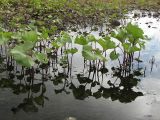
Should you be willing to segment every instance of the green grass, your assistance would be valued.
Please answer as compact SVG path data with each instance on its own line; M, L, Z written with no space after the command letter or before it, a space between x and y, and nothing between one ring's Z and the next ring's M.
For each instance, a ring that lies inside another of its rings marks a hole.
M60 28L64 25L66 25L72 23L76 24L79 23L83 23L83 20L89 21L90 23L89 19L95 18L95 23L97 23L102 22L104 17L107 16L112 18L116 18L118 15L120 10L123 12L134 9L141 9L156 10L154 11L159 10L160 6L159 0L154 1L150 0L1 0L0 3L0 23L3 24L8 27L13 28L22 27L23 25L27 25L32 21L36 20L36 24L39 26L52 27L56 25Z

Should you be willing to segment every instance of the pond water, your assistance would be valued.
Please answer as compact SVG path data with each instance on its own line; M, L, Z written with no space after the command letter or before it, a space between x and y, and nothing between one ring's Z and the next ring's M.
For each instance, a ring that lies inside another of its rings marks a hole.
M3 66L5 69L7 65L1 64L0 75L0 120L32 120L36 119L41 120L159 120L160 118L159 110L160 106L160 77L159 73L160 67L160 23L159 18L155 18L152 16L146 16L133 18L133 14L131 13L127 21L130 21L139 25L143 29L145 34L148 35L151 40L147 41L145 49L140 54L140 58L144 62L134 62L132 68L130 75L120 76L118 75L122 73L116 72L117 63L110 61L105 64L105 69L101 69L100 73L96 71L89 69L88 62L84 66L84 60L79 53L75 54L72 59L72 66L69 68L63 68L58 64L54 64L54 60L50 69L41 69L43 66L35 71L38 73L34 75L34 80L27 74L34 72L31 70L24 70L18 66L15 67L15 62L7 64L8 71L3 70ZM134 79L133 83L122 83L120 79ZM98 32L92 32L91 34L98 36ZM138 83L135 87L131 85ZM84 31L88 31L87 27ZM24 72L26 76L24 78Z

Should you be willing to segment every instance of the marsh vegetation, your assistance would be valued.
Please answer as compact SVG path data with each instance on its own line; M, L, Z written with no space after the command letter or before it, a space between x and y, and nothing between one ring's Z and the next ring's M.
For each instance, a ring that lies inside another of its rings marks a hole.
M160 5L159 1L143 0L128 1L124 0L103 0L99 1L95 0L46 0L1 0L0 3L0 82L0 105L2 109L0 111L0 119L5 120L14 119L19 120L23 118L27 120L37 119L48 120L52 119L61 120L68 120L73 119L82 120L91 119L95 120L118 119L130 120L141 119L148 119L152 118L158 120L160 117L156 112L147 112L137 113L138 109L142 111L153 104L159 106L158 96L159 97L158 79L160 77L158 73L159 68L158 64L160 61L159 56L159 39L160 23L159 21L160 13L159 9ZM153 111L159 110L156 106ZM138 108L143 104L144 108ZM6 115L1 118L4 113ZM122 109L121 111L116 109Z

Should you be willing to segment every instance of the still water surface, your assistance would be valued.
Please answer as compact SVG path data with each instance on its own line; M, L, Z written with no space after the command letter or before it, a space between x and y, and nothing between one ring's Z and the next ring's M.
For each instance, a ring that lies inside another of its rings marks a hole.
M87 84L83 86L79 87L81 84L77 80L77 74L83 73L88 75L87 71L84 67L84 62L82 57L77 53L73 58L73 64L70 77L68 78L62 75L64 77L63 81L60 85L50 80L42 82L41 78L37 75L36 79L34 83L30 84L25 81L16 81L17 84L23 84L35 88L23 94L19 93L12 83L9 83L10 88L0 88L0 120L35 120L33 119L42 120L67 120L69 117L78 120L160 120L160 113L159 115L160 107L160 44L160 22L158 18L148 17L132 18L132 14L128 20L139 25L143 29L145 34L149 36L152 39L146 43L146 47L141 53L141 58L144 62L139 63L139 67L143 69L143 73L145 70L145 75L139 76L140 81L137 86L133 88L134 90L125 94L127 94L135 97L127 98L123 101L123 96L126 92L121 92L122 96L114 100L114 96L111 96L106 99L97 95L89 96L85 97L83 93L78 93L76 87L83 91L84 86L88 89L91 87ZM105 79L113 79L112 76L104 76L104 83L100 80L101 84L92 89L92 92L96 92L99 86L107 87L107 83ZM1 74L0 79L6 78L9 73L10 72L6 71ZM106 66L111 68L115 63L110 61ZM68 71L62 68L58 73L65 73ZM55 74L51 68L50 73L51 75L55 75ZM110 68L108 74L111 75L111 70ZM94 32L93 34L98 36L98 33ZM138 66L135 62L134 66L135 68ZM142 97L139 93L142 91L143 95ZM17 74L15 73L12 71L13 74ZM23 88L24 86L20 87Z

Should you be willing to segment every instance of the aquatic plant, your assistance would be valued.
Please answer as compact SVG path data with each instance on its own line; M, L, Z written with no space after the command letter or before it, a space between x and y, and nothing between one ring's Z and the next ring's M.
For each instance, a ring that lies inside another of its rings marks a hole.
M60 48L61 50L61 54L68 56L69 53L73 56L77 51L81 52L83 57L87 60L99 60L103 62L107 60L107 55L103 56L108 50L112 50L110 53L110 59L113 60L119 59L119 57L121 53L118 53L117 49L120 48L124 56L123 65L126 65L129 61L133 61L133 58L134 52L141 51L142 47L143 49L145 45L145 40L147 40L147 36L144 36L143 30L136 25L134 25L130 23L129 22L126 26L119 28L116 32L112 32L104 37L98 39L91 35L83 36L85 35L78 35L74 38L66 32L61 32L59 36L55 38L50 37L48 36L48 32L45 28L41 33L34 29L30 29L29 31L23 30L16 32L10 32L3 30L0 32L1 40L0 45L5 46L9 49L8 53L12 56L13 56L17 63L18 63L26 67L29 67L34 66L36 60L43 63L47 63L49 58L47 54L51 53L51 51L57 52ZM73 44L77 44L81 46L83 51L79 51L77 47L73 47L72 48ZM119 42L119 44L115 43L115 41L111 39L116 38ZM100 48L96 47L99 43Z
M134 53L138 51L141 51L145 46L145 41L148 40L148 37L144 35L144 34L143 30L136 25L134 25L130 23L128 23L127 26L123 27L120 28L117 33L113 32L111 34L112 37L116 39L120 42L117 47L122 51L124 57L123 61L124 62L119 64L122 64L124 66L129 66L132 61L133 61ZM112 52L110 55L113 56L114 56ZM115 58L117 55L115 51L115 53Z
M40 42L44 36L42 33L37 33L39 32L31 30L29 31L25 31L25 30L23 31L15 32L1 31L1 43L0 45L5 46L8 50L8 55L9 53L12 57L13 56L17 63L18 63L26 67L30 67L34 65L35 62L33 61L37 60L43 63L47 63L48 61L48 59L45 53L39 52L34 49L34 48L38 42Z

